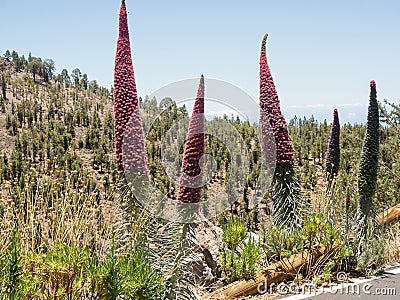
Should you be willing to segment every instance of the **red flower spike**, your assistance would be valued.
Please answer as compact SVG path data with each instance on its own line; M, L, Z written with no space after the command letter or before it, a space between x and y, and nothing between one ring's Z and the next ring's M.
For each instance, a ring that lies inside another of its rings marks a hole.
M376 84L374 80L371 80L370 82L370 86L371 88L374 87L376 88Z
M333 122L331 126L330 133L326 155L326 170L329 174L333 175L337 175L339 171L340 165L340 125L338 113L337 109L335 107L333 114Z
M191 118L189 123L189 127L184 151L181 172L180 185L177 199L184 203L199 203L201 200L202 182L202 178L200 160L204 153L204 77L202 74Z
M268 127L268 120L272 129L276 145L276 161L281 163L285 162L294 163L294 150L291 138L288 131L286 122L280 108L280 103L273 79L267 60L266 53L266 42L268 35L267 33L263 38L262 42L260 58L260 114L260 125L265 128ZM267 145L265 149L269 149ZM263 117L264 113L266 117ZM268 140L265 137L264 140Z
M119 15L119 34L115 59L114 76L114 128L115 148L117 167L118 171L130 170L128 172L138 172L143 175L149 175L146 157L143 128L140 116L139 105L132 61L126 8L124 0L121 4ZM123 146L124 140L128 145Z

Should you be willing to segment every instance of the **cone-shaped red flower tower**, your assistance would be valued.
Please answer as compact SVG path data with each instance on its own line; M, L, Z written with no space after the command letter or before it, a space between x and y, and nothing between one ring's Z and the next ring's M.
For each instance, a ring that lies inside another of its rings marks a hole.
M148 172L142 123L140 116L139 105L132 61L126 9L125 1L123 0L120 8L119 17L119 34L115 59L114 80L114 132L116 159L118 171L127 171L137 173L148 176Z
M337 109L334 109L333 117L334 116L333 122L331 126L330 133L326 155L326 171L330 176L334 176L338 174L340 166L340 125L338 113Z
M200 161L201 157L204 155L204 78L202 74L191 118L190 119L187 137L184 151L179 185L178 200L185 203L198 203L201 201L202 181L202 177Z
M272 132L275 141L276 153L276 167L272 185L273 185L272 197L273 207L273 220L275 225L286 225L291 226L300 225L301 221L302 196L300 182L295 171L294 160L294 149L291 138L288 131L286 122L280 108L280 103L271 72L267 61L266 52L266 42L268 35L266 34L263 39L261 48L260 61L260 123L262 132L263 146L263 151L270 151L275 148L267 144L271 141L268 132L271 126Z
M288 131L286 122L280 108L280 103L273 79L267 60L266 53L266 42L268 35L267 33L263 38L260 57L260 108L267 116L275 138L276 148L276 156L277 162L287 162L292 163L294 160L294 150L291 138Z

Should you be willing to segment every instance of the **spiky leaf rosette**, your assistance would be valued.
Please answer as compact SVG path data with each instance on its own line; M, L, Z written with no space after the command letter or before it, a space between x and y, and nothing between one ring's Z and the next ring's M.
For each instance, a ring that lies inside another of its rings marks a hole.
M268 128L271 127L275 141L276 153L276 164L275 173L272 186L273 186L272 197L274 212L273 218L274 224L281 225L295 226L301 224L302 206L302 196L299 179L296 173L294 163L294 149L291 138L289 134L286 122L281 112L279 99L270 69L267 61L266 52L266 42L268 35L266 34L262 41L260 60L260 121L262 133L263 145L263 152L273 148L266 144L269 140Z
M304 210L302 200L303 195L302 194L300 182L294 165L286 162L286 163L276 163L275 173L272 185L273 189L271 197L273 204L273 223L276 225L286 225L293 228L302 224L302 216Z
M119 14L119 34L115 59L114 78L114 127L115 147L117 167L119 171L123 171L129 168L129 172L139 173L148 176L148 170L145 151L144 133L143 131L139 108L139 103L138 99L133 67L132 60L126 10L125 1L122 1ZM130 145L125 145L123 150L124 139Z
M370 83L370 100L368 110L367 125L363 148L359 167L358 180L358 186L360 198L359 203L359 213L362 218L373 216L373 196L376 190L377 184L378 161L379 155L379 112L376 89L376 83L372 80Z
M117 222L115 224L115 253L119 256L128 255L138 242L140 237L146 238L151 247L147 246L148 256L151 261L153 272L162 273L166 289L164 294L154 299L196 299L193 290L194 285L193 278L193 261L200 261L196 254L198 247L195 231L193 224L182 224L178 222L169 222L166 224L159 218L154 215L133 196L129 187L125 186L120 190L122 198L126 199L126 203L130 203L131 214L127 217L124 211L126 207L122 207L122 212L116 215Z
M201 201L202 179L200 160L204 153L204 78L202 74L191 118L190 119L189 125L183 157L181 172L179 192L178 193L178 200L185 203L198 203Z
M333 176L337 175L339 170L340 164L340 125L338 113L337 109L334 109L333 116L333 122L330 129L330 135L326 155L326 172Z

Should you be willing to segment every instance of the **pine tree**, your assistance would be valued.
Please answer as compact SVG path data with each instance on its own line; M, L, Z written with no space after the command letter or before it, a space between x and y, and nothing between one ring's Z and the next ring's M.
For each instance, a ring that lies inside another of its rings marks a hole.
M115 146L117 167L119 171L125 171L131 175L138 174L148 176L149 173L147 163L145 148L144 135L140 113L132 60L126 10L125 1L123 0L120 8L119 19L119 35L117 43L117 48L115 60L114 79L114 126Z
M1 82L2 96L3 100L7 100L6 95L6 90L7 86L6 81L4 74L2 74L1 77Z
M177 199L184 203L199 203L201 200L202 182L202 178L200 162L201 157L204 155L204 83L204 78L202 74L191 118L190 119L189 125L183 157L181 172L180 185Z
M294 159L294 150L291 138L289 134L286 122L280 108L280 102L278 96L267 60L266 53L266 42L268 35L266 34L262 41L260 60L260 122L262 130L263 148L264 153L274 149L270 142L271 136L275 139L276 155L276 166L272 186L273 184L272 199L274 212L273 213L273 220L275 224L292 226L301 224L301 209L302 195L299 178L296 173ZM270 154L264 154L266 156ZM270 131L271 127L272 133Z

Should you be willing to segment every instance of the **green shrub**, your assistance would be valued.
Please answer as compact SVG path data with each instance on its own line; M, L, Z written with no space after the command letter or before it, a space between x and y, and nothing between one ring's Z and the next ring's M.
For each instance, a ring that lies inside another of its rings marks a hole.
M364 275L368 276L372 276L376 274L384 268L385 264L386 257L385 246L385 241L383 238L375 237L374 238L366 239L361 243L360 248L361 246L361 251L357 258L356 270Z
M0 299L82 299L89 296L93 299L117 299L121 297L134 300L147 299L163 299L165 288L162 276L152 264L149 255L149 248L141 240L128 255L119 257L115 255L113 251L103 260L91 255L87 248L73 247L58 242L47 254L30 254L26 257L21 255L17 237L14 237L6 252L0 259Z
M121 262L120 272L124 279L123 284L123 294L125 299L132 299L136 300L147 299L161 299L165 288L161 274L153 267L148 256L148 249L142 246L138 246L131 256L124 258Z
M331 221L324 218L322 215L314 213L304 220L303 227L299 229L286 226L273 226L262 230L262 244L261 246L264 251L263 256L267 265L281 260L285 258L288 258L294 254L307 250L313 252L313 247L318 244L325 245L325 251L320 259L317 260L314 265L307 265L300 271L303 273L295 278L311 278L321 280L328 280L331 276L331 271L341 269L345 261L354 255L351 248L344 243L339 230L335 229Z
M250 237L246 240L247 230L245 222L242 219L231 217L228 221L226 225L223 226L223 246L221 252L221 268L225 277L228 282L232 282L238 280L251 278L257 270L257 263L259 260L261 251L259 243Z
M32 255L27 257L27 267L34 276L40 280L40 293L50 299L79 299L79 297L83 297L84 287L86 280L86 270L88 266L90 257L88 250L77 247L72 247L58 242L48 253L40 255Z
M10 299L16 298L19 294L18 291L22 278L22 264L20 254L20 250L15 232L11 242L11 243L8 247L6 252L4 256L0 260L0 287L1 295L9 295Z
M165 289L165 285L161 274L152 265L149 255L149 250L145 244L142 237L139 242L131 252L127 256L121 257L117 257L113 250L103 262L96 259L92 259L89 269L90 293L96 294L105 299L116 299L122 296L126 299L140 300L141 299L162 299Z
M0 258L0 299L25 299L33 295L37 282L34 277L24 274L24 262L19 243L18 235L14 232L11 242L4 254Z
M239 218L233 217L232 216L224 226L223 224L223 241L227 246L230 250L235 250L238 245L245 239L247 231L246 224Z
M268 259L272 259L272 261L278 261L283 258L287 258L298 251L305 248L306 235L296 228L293 230L288 228L284 226L274 226L262 231L262 239L265 252Z

